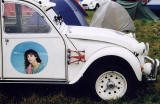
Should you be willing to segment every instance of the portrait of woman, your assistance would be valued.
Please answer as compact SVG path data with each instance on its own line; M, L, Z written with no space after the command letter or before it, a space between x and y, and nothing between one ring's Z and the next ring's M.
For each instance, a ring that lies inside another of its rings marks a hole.
M44 66L38 54L35 50L31 49L27 50L24 54L24 60L26 61L24 61L26 72L26 74L32 74L39 73L44 67Z

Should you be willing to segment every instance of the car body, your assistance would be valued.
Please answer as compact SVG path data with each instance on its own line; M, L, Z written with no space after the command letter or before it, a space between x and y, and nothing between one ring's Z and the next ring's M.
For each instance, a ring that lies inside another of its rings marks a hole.
M147 43L139 42L135 39L135 35L131 34L126 34L116 31L109 29L97 28L93 27L77 26L67 26L63 21L62 17L56 14L52 8L57 4L53 3L43 0L5 0L0 2L1 7L0 22L0 36L1 40L0 57L0 77L1 79L0 83L35 83L58 84L74 84L80 80L80 79L86 77L85 81L89 81L88 85L91 85L92 89L96 96L104 100L108 100L120 98L124 96L130 88L134 85L133 81L141 81L143 80L142 76L145 76L146 79L151 81L156 80L158 67L159 65L159 60L155 59L155 60L147 56L149 51L149 44ZM14 5L14 9L10 10L10 5Z

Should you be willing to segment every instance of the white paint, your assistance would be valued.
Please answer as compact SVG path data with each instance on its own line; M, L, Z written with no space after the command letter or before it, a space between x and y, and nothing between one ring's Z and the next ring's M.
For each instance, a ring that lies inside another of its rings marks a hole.
M87 60L85 64L81 69L76 77L70 81L70 84L72 84L76 82L81 78L88 67L95 61L99 58L106 56L111 56L109 55L118 56L124 59L129 63L132 68L132 69L129 70L132 70L133 69L137 78L140 82L142 79L142 74L139 61L132 53L127 50L123 48L117 47L107 47L105 48L100 50L95 53L90 57Z

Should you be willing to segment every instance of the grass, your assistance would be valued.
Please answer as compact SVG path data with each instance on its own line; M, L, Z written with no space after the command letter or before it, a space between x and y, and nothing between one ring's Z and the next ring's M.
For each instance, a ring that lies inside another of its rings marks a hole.
M89 23L90 23L95 11L86 11L88 15L89 16L85 17L86 21Z
M160 59L160 21L156 22L144 20L135 20L137 21L133 21L135 22L136 29L135 33L136 32L137 39L140 41L147 42L150 44L150 52L149 54L151 57Z
M160 104L160 76L158 76L158 81L154 83L144 83L131 95L133 96L125 97L116 101L100 101L98 102L91 97L89 93L83 92L84 90L83 89L79 91L73 91L71 87L70 86L62 85L50 85L30 84L1 84L0 87L0 104L51 104ZM140 41L145 42L149 42L150 46L150 50L149 54L151 57L160 59L160 22L156 22L144 20L135 20L134 22L136 27L136 31L135 31L137 39ZM94 12L92 11L88 11L89 17L85 17L89 23Z

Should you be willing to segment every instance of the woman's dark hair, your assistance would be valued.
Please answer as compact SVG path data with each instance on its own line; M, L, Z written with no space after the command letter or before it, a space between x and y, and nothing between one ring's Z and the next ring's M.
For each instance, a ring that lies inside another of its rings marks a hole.
M24 61L25 67L26 69L30 63L29 62L27 56L30 54L35 56L36 58L37 56L36 61L40 63L41 63L41 60L37 52L31 49L27 50L24 54L24 58L25 62Z

